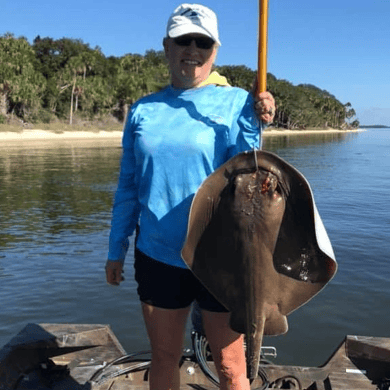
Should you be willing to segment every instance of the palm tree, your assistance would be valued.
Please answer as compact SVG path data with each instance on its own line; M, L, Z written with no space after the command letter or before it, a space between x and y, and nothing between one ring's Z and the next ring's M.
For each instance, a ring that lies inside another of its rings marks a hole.
M0 37L0 114L6 117L10 105L17 108L24 117L31 109L39 107L40 103L40 95L44 88L45 84L45 80L41 74L34 69L35 54L25 37L16 38L10 33Z

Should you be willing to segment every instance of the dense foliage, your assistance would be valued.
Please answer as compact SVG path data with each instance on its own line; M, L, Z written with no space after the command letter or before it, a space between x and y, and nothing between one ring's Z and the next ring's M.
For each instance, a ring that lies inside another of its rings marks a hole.
M163 51L149 50L144 55L128 54L121 57L105 57L98 46L94 50L80 40L65 38L57 40L37 36L32 45L23 37L16 38L11 34L0 35L0 123L14 116L28 122L49 122L59 119L71 122L75 116L91 120L110 116L122 121L126 114L127 106L143 96L156 91L169 83L169 72ZM277 110L274 123L275 127L295 129L332 127L336 128L359 127L359 122L354 119L355 113L350 103L342 104L331 94L312 85L301 85L295 86L285 80L279 80L271 74L267 74L268 89L276 99ZM251 90L256 73L245 66L220 66L217 70L228 79L232 85Z

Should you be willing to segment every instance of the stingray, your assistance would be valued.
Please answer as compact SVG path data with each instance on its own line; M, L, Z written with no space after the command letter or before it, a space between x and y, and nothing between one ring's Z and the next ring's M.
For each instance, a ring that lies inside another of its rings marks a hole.
M235 331L246 335L247 377L253 380L257 375L263 335L280 335L288 331L287 315L304 304L320 291L336 273L337 265L330 241L316 207L310 187L304 176L292 166L274 154L266 151L252 151L236 155L206 178L195 195L191 206L186 240L181 253L185 262L199 280L230 312L230 327Z

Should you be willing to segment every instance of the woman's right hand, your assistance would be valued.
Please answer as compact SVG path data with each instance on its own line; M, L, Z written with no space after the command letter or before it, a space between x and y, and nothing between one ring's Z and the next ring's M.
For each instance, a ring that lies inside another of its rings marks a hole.
M106 267L105 266L106 276L106 280L108 284L118 286L124 280L123 273L123 263L119 261L115 261L107 260Z

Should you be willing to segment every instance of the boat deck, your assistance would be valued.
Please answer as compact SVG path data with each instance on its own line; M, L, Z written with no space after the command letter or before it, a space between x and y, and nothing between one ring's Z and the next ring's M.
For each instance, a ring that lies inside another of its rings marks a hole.
M149 358L137 354L117 364L106 364L127 355L108 325L30 324L0 350L0 389L39 390L148 390ZM317 390L388 390L390 386L390 339L373 337L347 336L326 363L320 367L285 366L269 364L261 365L262 375L268 379L268 387L264 387L263 379L259 377L251 384L253 389L267 388ZM183 356L181 367L181 390L212 390L218 388L203 372L194 354ZM210 369L215 372L211 361L207 363Z

